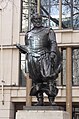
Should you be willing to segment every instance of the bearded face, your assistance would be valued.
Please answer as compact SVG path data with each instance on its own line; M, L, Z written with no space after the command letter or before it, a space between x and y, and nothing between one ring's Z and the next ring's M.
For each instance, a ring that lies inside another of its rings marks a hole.
M31 20L32 24L33 22L34 27L41 27L42 25L42 17L41 16L37 14L38 15L34 15Z

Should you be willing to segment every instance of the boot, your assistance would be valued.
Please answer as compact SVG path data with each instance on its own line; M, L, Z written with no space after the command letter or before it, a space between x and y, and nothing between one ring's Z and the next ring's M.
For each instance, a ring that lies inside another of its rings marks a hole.
M43 106L44 105L43 98L43 93L38 93L37 96L36 95L38 102L34 105L37 106Z
M49 103L52 107L54 105L55 107L56 103L54 101L55 98L58 92L58 89L56 88L56 84L52 81L50 79L49 84L49 93L48 97L49 101Z
M49 101L49 105L52 106L56 106L56 103L54 101L55 97L48 97Z

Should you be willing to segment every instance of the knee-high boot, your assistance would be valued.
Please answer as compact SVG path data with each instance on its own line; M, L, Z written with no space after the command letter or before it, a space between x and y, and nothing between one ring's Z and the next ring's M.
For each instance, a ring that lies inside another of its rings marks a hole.
M37 106L43 106L44 105L43 100L43 93L41 92L42 93L38 93L36 97L37 97L37 101L39 101L34 105Z
M57 90L56 85L54 82L50 81L49 80L48 86L49 84L49 96L48 94L49 103L51 106L53 105L57 105L56 104L54 101L56 96L58 92L58 88Z

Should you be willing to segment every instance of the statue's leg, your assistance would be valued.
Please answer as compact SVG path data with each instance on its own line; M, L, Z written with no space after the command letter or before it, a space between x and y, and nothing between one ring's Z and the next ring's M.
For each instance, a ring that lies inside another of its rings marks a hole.
M36 96L38 102L34 105L37 106L42 106L43 104L43 94L42 87L42 83L36 83L38 84L33 84L35 85L31 88L30 95L32 96Z
M49 97L51 96L48 97L49 101L49 105L52 106L57 104L54 102L55 97Z
M57 90L56 86L55 82L54 82L51 80L48 81L49 88L49 92L48 97L50 106L51 105L56 105L56 103L54 101L56 96L58 92L58 88Z
M34 105L37 106L43 106L44 105L43 100L43 94L44 93L40 92L36 95L38 102Z

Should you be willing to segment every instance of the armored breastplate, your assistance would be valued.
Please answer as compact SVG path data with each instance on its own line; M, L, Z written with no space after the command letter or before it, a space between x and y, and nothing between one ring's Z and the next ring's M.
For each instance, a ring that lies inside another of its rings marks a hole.
M28 45L30 49L32 49L36 50L37 49L41 49L48 46L48 28L47 30L44 28L37 30L33 30L28 33Z

